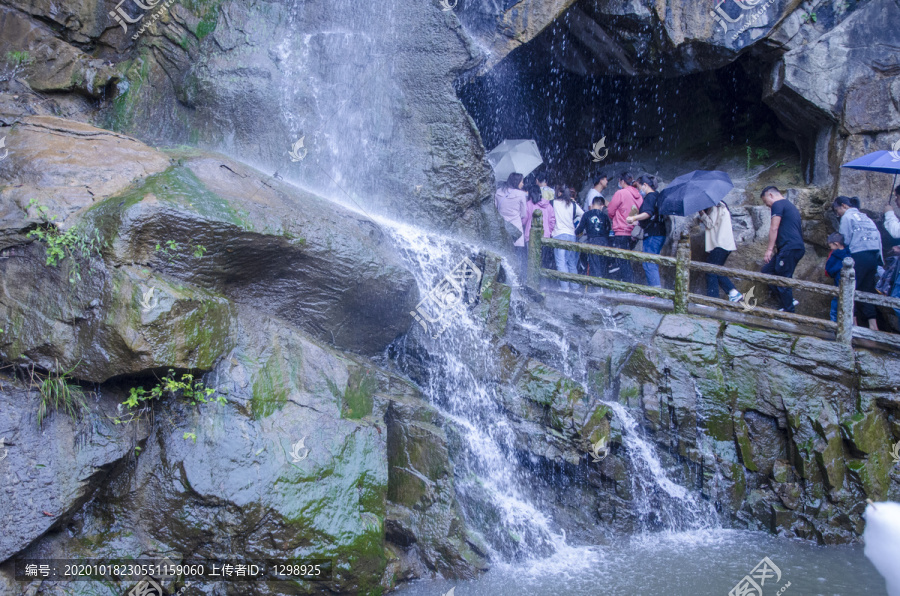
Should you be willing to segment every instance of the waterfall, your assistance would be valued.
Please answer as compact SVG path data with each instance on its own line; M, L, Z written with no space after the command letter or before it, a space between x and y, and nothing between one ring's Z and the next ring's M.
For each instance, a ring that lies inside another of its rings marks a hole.
M456 486L467 521L482 534L494 562L531 560L533 565L540 559L565 560L567 564L593 564L602 556L595 548L568 546L563 532L539 504L529 499L529 488L537 479L517 460L515 434L502 405L498 355L483 322L471 310L461 309L448 328L435 338L418 328L396 349L399 368L422 385L425 394L450 422L448 433L455 444ZM637 515L643 520L654 520L670 531L710 527L710 510L687 489L670 480L653 445L642 437L639 425L625 407L608 398L607 402L621 424L626 458L630 464ZM398 251L415 276L423 297L465 257L475 260L482 248L378 217L378 223L390 232ZM547 319L542 326L532 321L518 321L533 341L550 347L545 352L557 354L549 364L576 380L586 380L586 368L581 355L570 349L569 343L554 328L554 314L546 312ZM514 268L504 261L505 271L512 277ZM519 312L514 299L510 312Z
M653 525L670 530L706 529L716 525L716 517L714 509L710 504L699 501L696 495L684 487L677 484L670 479L660 460L655 447L643 437L637 421L621 403L609 400L604 402L612 409L622 426L623 443L625 453L629 460L631 472L631 483L638 515L641 520L651 520Z

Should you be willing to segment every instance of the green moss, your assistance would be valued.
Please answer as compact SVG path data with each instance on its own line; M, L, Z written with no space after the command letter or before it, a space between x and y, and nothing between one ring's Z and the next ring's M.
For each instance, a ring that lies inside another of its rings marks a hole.
M189 10L200 19L197 24L193 32L199 40L203 40L207 36L214 31L217 25L219 7L223 0L182 0L180 3L183 7Z
M637 399L640 395L640 390L638 386L631 386L623 387L619 393L620 402L625 403L629 403Z
M247 230L252 228L226 200L211 191L187 168L179 166L173 166L162 172L152 175L121 193L96 204L87 212L85 217L92 220L95 227L100 231L102 240L111 243L121 226L122 217L129 208L141 201L148 195L152 194L162 203L169 203L175 205L180 209L187 209L208 218L230 223ZM157 239L161 242L166 239Z
M369 371L364 371L360 368L350 372L347 387L342 391L332 379L326 379L330 391L341 403L342 418L358 420L371 414L374 406L374 394L378 387L377 377Z
M138 105L141 99L141 92L149 76L150 61L146 51L142 51L141 55L127 65L122 76L128 88L113 100L112 108L107 118L106 126L112 130L123 131L131 129L138 110Z
M749 430L741 412L734 413L734 435L743 465L749 470L755 472L759 470L757 463L754 460L754 455L752 446L749 435Z
M269 359L256 376L252 389L251 410L254 419L258 420L269 416L284 407L287 402L288 394L284 372L281 365L280 350L277 350L275 355Z

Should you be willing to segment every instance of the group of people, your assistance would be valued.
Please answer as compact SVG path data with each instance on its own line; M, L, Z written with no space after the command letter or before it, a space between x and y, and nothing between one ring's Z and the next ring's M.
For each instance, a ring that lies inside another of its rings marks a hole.
M564 184L551 188L545 174L535 174L533 183L526 185L523 174L513 173L497 190L494 203L513 237L523 270L526 262L533 212L542 211L543 237L632 250L642 241L642 252L660 254L666 239L666 218L660 215L661 202L655 177L647 174L635 178L627 171L617 176L617 188L608 202L604 194L610 181L607 175L596 174L581 206L575 189ZM882 239L874 222L859 210L859 198L839 196L832 206L840 221L840 231L827 238L831 253L826 264L826 272L839 284L843 257L852 257L856 271L856 289L865 292L878 292L900 298L900 246L894 246L892 260L886 263L882 256ZM800 211L774 186L767 186L761 193L761 200L771 209L771 225L761 272L791 278L805 252ZM580 273L634 283L634 274L629 260L543 247L541 255L542 267L568 273ZM704 224L706 261L711 264L723 266L736 247L730 211L725 201L697 213L694 220ZM743 301L743 295L726 275L706 274L707 296L718 298L721 290L733 303ZM789 287L770 286L782 312L795 312L798 303ZM885 211L885 228L900 245L900 221L889 205ZM642 263L647 285L662 287L658 264ZM877 329L875 306L857 304L858 319L865 319L870 328ZM561 291L574 291L579 286L573 282L559 281ZM900 208L900 187L896 187L893 198ZM831 318L836 321L837 299L832 304Z

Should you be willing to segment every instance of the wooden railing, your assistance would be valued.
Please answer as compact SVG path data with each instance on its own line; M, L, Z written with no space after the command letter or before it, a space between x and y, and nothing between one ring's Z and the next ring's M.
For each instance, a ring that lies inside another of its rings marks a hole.
M871 331L853 325L854 300L875 305L900 309L900 299L855 291L856 277L852 258L844 258L840 286L829 285L692 261L688 234L683 234L679 240L675 257L671 257L616 248L547 238L543 238L542 213L537 209L533 214L527 258L526 286L538 292L541 278L546 278L672 300L675 313L688 313L690 303L761 316L776 320L810 326L833 334L836 341L851 346L854 336L899 346L900 340L897 335ZM815 293L838 299L837 322L714 298L689 292L691 271L727 276ZM541 251L544 246L556 249L563 249L607 257L671 267L675 269L674 289L667 289L599 277L562 272L541 268Z

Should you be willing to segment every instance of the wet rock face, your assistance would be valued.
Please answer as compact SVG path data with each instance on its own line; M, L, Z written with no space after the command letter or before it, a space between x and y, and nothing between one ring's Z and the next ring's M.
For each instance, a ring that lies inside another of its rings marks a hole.
M572 382L559 372L559 355L530 348L514 326L508 345L521 356L511 362L510 373L517 378L518 409L510 408L526 454L567 479L567 495L580 494L577 505L560 501L558 519L579 519L579 510L589 506L609 528L626 532L656 522L633 491L634 470L623 444L622 423L603 400L623 403L654 443L671 480L695 489L716 506L723 524L758 529L833 545L859 540L865 501L900 499L900 472L889 453L900 438L900 410L898 406L900 362L894 355L845 348L833 342L753 329L691 316L665 315L640 307L619 306L610 321L599 311L593 315L564 300L557 304L570 343L567 360L585 363L586 395L581 388L559 391ZM601 436L609 440L610 455L596 463L590 453ZM550 486L536 489L539 493L553 494Z
M76 386L72 391L84 391L83 398L87 408L77 410L77 421L62 412L48 411L40 424L38 418L41 399L40 391L0 372L0 440L0 521L5 529L0 538L0 561L4 561L23 549L52 528L69 520L108 478L115 468L130 456L134 444L146 436L147 426L139 423L129 428L115 425L112 420L116 415L116 398L122 399L121 394L98 394Z
M24 356L49 369L56 357L66 369L80 362L77 377L96 381L166 365L205 369L230 346L230 313L227 298L283 317L325 341L363 354L377 354L408 327L418 294L412 276L402 268L381 228L365 218L273 180L261 179L257 172L224 158L199 154L173 154L180 164L172 165L170 158L127 137L54 118L27 118L13 129L17 150L0 164L9 175L11 184L0 191L3 219L0 228L0 249L14 247L20 257L0 260L5 314L10 326L0 340L4 354L10 361ZM59 267L44 266L44 245L28 237L28 232L42 223L40 207L46 207L43 217L95 245L83 256L63 258ZM56 170L52 162L71 154L80 156L66 169ZM159 352L173 348L168 333L178 340L177 355ZM48 302L55 304L48 317L34 317L33 312L44 312ZM176 280L190 283L185 289Z
M122 8L131 18L144 17L125 31L110 17L98 12L101 29L83 24L78 35L90 35L89 45L100 48L116 66L84 65L81 50L66 41L53 39L75 80L94 78L90 90L103 85L109 99L94 121L156 143L187 144L222 150L244 161L263 163L287 179L358 205L363 209L467 231L484 225L479 203L493 190L477 131L454 93L454 77L475 60L475 48L461 31L455 13L442 11L437 2L425 9L402 2L374 3L334 2L311 9L302 3L266 5L218 1L174 4L144 12L128 1ZM0 50L37 52L47 33L19 33L30 22L50 17L51 6L31 5L32 19L14 10L2 26ZM72 91L73 85L56 80L59 73L36 65L29 72L28 81L46 91Z
M10 452L0 463L4 498L0 519L16 518L17 530L0 539L0 562L17 553L64 557L160 555L265 558L318 555L340 561L329 588L344 593L376 593L403 580L440 574L470 577L486 565L461 521L441 419L411 384L372 365L364 356L378 354L409 326L418 291L381 228L370 220L220 156L199 152L160 153L129 137L54 118L26 118L14 127L17 149L2 163L12 182L0 190L0 362L69 374L72 383L91 381L95 392L78 422L51 408L41 431L35 421L39 400L36 385L0 381L0 410L11 429L0 431ZM201 405L168 394L137 422L114 424L128 415L118 406L134 387L152 388L166 369L192 373L226 402ZM40 162L76 154L77 168L43 171ZM255 587L258 594L298 593L296 585ZM65 238L58 264L47 264L47 256ZM9 566L0 569L0 586L8 583ZM41 229L52 241L28 236Z

